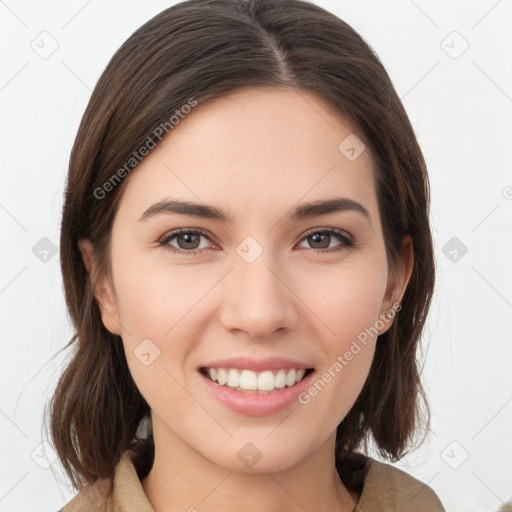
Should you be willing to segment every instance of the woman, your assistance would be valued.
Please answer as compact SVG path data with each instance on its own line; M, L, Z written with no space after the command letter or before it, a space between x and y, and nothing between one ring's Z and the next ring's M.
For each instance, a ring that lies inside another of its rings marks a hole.
M445 510L434 491L405 472L365 455L370 435L383 458L398 461L412 446L421 427L428 432L428 410L415 356L434 288L434 260L428 215L429 189L424 159L405 111L382 64L361 37L343 21L315 5L297 0L191 0L166 9L135 32L117 51L98 82L82 120L71 155L61 230L61 261L67 304L76 329L74 357L61 377L50 405L51 433L57 454L78 493L62 510L174 511L183 510Z

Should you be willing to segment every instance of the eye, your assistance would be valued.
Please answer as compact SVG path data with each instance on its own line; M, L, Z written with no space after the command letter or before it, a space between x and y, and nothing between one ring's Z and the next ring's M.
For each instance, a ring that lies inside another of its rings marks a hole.
M205 248L205 247L200 244L201 237L211 241L209 237L201 230L179 229L166 235L158 242L160 246L163 246L167 249L177 253L183 254L192 255ZM169 243L176 240L178 244L177 248Z
M159 246L163 246L167 250L180 254L193 255L208 247L201 243L201 238L211 241L210 237L203 230L179 229L165 235L165 236L158 241ZM351 238L341 231L327 228L317 229L309 231L301 240L313 245L312 250L317 253L332 253L347 250L355 245ZM329 248L333 238L342 242L333 248ZM171 242L177 242L177 247L171 244Z
M354 242L346 235L342 231L326 228L312 230L302 239L313 245L314 252L319 253L332 253L346 250L354 246ZM341 241L342 244L329 249L330 243L334 237ZM329 250L322 250L327 249Z

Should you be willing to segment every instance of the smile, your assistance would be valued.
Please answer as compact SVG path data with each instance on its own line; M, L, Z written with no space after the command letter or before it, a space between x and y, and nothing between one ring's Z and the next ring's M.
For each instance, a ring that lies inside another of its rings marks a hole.
M288 408L295 404L300 404L297 397L309 387L316 374L314 368L265 370L257 373L252 370L220 367L214 368L201 367L197 371L208 395L216 401L229 409L248 416L265 416L275 414ZM261 379L261 388L272 388L270 389L259 389ZM283 383L284 376L284 386L279 388Z
M261 372L257 372L247 369L242 370L235 368L200 368L201 373L212 381L217 383L222 386L228 387L237 391L251 393L257 393L262 394L276 392L286 387L291 387L300 382L305 376L313 371L313 369L286 369L266 370Z

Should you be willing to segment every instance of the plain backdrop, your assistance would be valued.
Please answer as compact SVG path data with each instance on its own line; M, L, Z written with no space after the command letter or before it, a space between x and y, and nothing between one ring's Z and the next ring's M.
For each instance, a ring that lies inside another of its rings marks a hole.
M432 194L431 216L437 263L437 288L423 340L424 380L432 411L432 431L424 445L396 465L434 488L449 511L495 511L512 496L512 314L512 157L510 148L512 139L512 1L317 0L317 4L333 12L353 26L378 53L404 103L427 160ZM1 70L0 80L2 185L0 191L1 250L0 303L2 309L0 375L0 511L56 511L75 494L49 450L43 451L42 436L43 408L63 367L64 355L51 359L72 335L63 298L58 249L63 192L70 150L91 91L113 53L140 25L175 2L164 1L76 0L67 1L1 0L0 5Z

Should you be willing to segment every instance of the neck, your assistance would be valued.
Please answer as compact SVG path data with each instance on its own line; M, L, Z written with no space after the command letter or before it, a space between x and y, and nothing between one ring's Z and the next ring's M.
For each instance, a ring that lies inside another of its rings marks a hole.
M281 471L238 472L218 465L207 459L187 445L157 422L152 424L155 443L155 458L152 468L146 478L141 481L144 491L156 512L167 512L178 510L193 512L204 510L211 512L251 511L266 512L289 511L330 512L334 510L341 512L353 512L359 497L345 488L336 470L334 458L335 433L320 447L291 467Z

